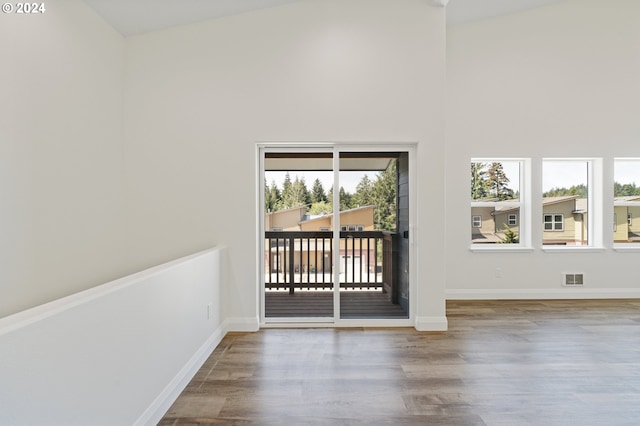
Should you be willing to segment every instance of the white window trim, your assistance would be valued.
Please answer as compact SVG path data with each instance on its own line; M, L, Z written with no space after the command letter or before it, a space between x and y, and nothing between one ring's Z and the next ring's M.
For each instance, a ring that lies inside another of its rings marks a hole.
M516 157L512 158L498 157L472 157L469 164L473 162L520 162L519 173L520 192L519 201L515 202L502 203L502 205L519 208L519 243L513 244L470 244L469 250L473 252L529 252L533 251L531 244L531 226L530 222L531 212L531 190L532 186L531 173L531 159ZM483 207L494 206L496 203L486 202L475 202L471 201L470 207Z
M640 252L640 243L617 243L613 242L613 248L615 251L626 252ZM614 161L614 183L615 181L615 166L617 162L640 162L640 158L636 157L617 157L613 159ZM635 206L640 207L640 202L626 201L614 201L614 206L628 206L626 207ZM630 227L629 221L627 217L627 223Z
M545 162L550 161L577 162L586 162L587 166L587 186L588 190L587 205L587 209L589 217L587 225L588 245L582 246L566 246L546 245L542 244L542 250L552 252L573 251L571 252L592 251L599 252L604 250L603 241L604 226L603 217L604 198L603 197L603 162L602 158L565 157L563 158L542 158L542 169Z

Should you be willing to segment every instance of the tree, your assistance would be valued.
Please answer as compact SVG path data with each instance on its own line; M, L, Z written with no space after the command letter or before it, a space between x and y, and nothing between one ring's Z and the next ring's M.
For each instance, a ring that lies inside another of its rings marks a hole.
M345 191L343 187L340 187L339 195L340 203L340 210L343 211L353 208L352 199L352 195L346 191Z
M580 184L578 185L574 185L569 188L553 188L547 192L543 193L543 197L549 197L572 196L577 196L581 198L586 198L588 195L588 190L585 184Z
M325 193L323 186L321 182L317 177L313 184L313 186L311 192L311 201L312 203L327 202L327 196Z
M508 187L509 179L506 175L501 162L493 162L489 167L487 174L488 185L491 195L501 200L508 200L514 198L514 191Z
M396 194L397 182L396 161L392 161L387 169L377 175L377 178L373 186L372 197L375 207L374 219L375 229L382 230L396 231Z
M267 186L265 178L265 211L270 212L276 211L281 209L282 207L281 193L276 184L273 180L270 187Z
M471 199L476 200L482 199L487 197L489 189L487 178L486 163L476 162L471 162Z
M309 214L313 215L317 215L330 214L333 212L332 205L328 203L325 201L320 201L312 204L309 210Z
M368 175L365 174L359 183L356 188L356 192L353 196L352 201L353 206L362 206L371 205L373 200L373 195L374 187L373 182L369 179Z
M517 244L519 241L519 237L517 233L511 228L506 224L504 224L505 228L503 232L504 233L504 237L502 237L500 243L503 244Z
M289 186L286 185L288 173L285 177L285 187L282 195L284 206L285 208L289 208L308 205L310 204L310 196L305 183L304 178L301 179L296 176L295 181L291 184L289 178Z

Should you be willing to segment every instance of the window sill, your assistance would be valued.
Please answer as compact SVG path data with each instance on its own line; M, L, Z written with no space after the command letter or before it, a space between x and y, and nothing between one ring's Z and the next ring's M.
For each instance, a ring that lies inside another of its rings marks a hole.
M544 246L540 249L544 252L555 253L578 253L591 252L600 253L605 251L605 247L587 247L585 246L579 247L574 246L570 247L562 246L560 247L556 246L552 246L548 247Z
M629 252L631 253L636 252L640 252L640 244L636 244L630 243L632 244L628 244L614 245L612 249L618 252Z
M504 244L498 245L493 245L489 246L487 245L477 246L473 245L469 247L469 251L476 253L503 253L507 252L512 253L529 253L535 251L532 247Z

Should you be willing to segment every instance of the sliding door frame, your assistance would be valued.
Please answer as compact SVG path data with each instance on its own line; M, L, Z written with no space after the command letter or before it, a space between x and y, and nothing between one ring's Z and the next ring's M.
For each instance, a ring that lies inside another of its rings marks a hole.
M293 142L289 143L275 142L260 142L256 148L256 183L257 251L256 255L257 265L256 291L258 299L260 327L413 327L416 309L417 293L417 248L414 229L417 217L416 201L417 188L415 160L417 143L342 143L338 142L328 143ZM334 188L339 188L340 162L340 152L407 152L409 157L409 262L409 270L405 271L409 277L409 309L408 318L396 319L340 319L340 302L339 279L340 250L333 250L333 317L309 318L265 318L265 266L264 262L265 238L264 204L265 198L264 188L265 156L267 152L290 152L294 153L315 152L331 152L333 156L333 214L334 218L333 235L334 247L340 247L340 208L339 191Z

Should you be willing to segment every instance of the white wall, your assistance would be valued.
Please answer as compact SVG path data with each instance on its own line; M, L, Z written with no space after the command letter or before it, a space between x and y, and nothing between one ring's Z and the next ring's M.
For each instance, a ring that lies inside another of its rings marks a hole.
M420 224L443 223L442 203L444 182L443 177L444 8L429 7L429 2L418 0L310 0L127 39L125 102L126 177L131 218L128 229L133 264L142 267L217 243L228 246L228 262L225 267L227 290L225 301L229 316L254 322L258 321L256 274L256 144L261 141L418 142L418 180L419 300L418 315L426 328L432 319L442 327L444 320L444 259L441 248L442 228L419 228Z
M447 287L449 297L576 297L639 296L633 265L638 253L613 252L611 242L612 204L613 157L640 156L640 78L640 2L633 0L567 0L560 3L512 15L453 26L447 30L447 146L446 150L447 214ZM529 157L533 163L533 253L472 253L468 250L470 230L469 195L469 160L473 157ZM543 157L572 157L576 156L604 158L604 251L593 253L549 253L540 251L541 219L541 173L540 162ZM585 272L585 289L563 289L560 285L561 272ZM502 279L495 276L495 268L502 268Z
M46 4L46 13L39 15L0 14L0 51L2 55L0 70L0 233L0 317L70 294L124 274L124 211L122 155L122 123L124 52L124 39L98 17L80 0L65 0Z
M53 302L0 319L0 378L0 424L63 425L124 425L157 423L225 334L225 325L221 313L221 291L220 265L223 249L211 249L113 281Z

